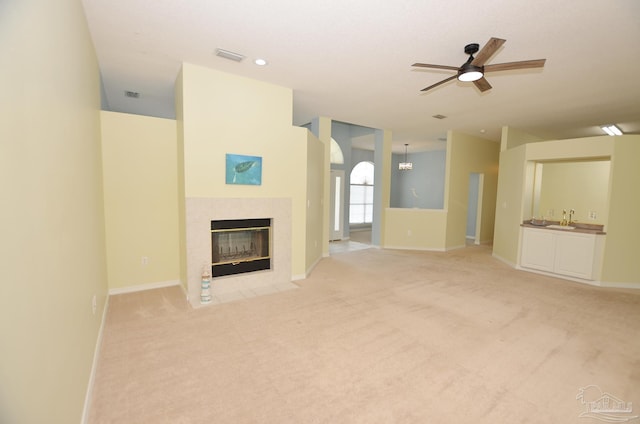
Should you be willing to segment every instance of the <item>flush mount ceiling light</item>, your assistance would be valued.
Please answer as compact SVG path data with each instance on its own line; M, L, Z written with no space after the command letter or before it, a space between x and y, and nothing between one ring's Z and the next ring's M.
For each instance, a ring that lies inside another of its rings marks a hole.
M405 153L404 162L400 162L399 165L399 170L411 170L412 168L412 163L407 161L407 152L408 144L404 143L405 149Z
M256 59L255 59L254 63L259 66L265 66L269 63L264 59L260 58Z
M241 62L245 57L244 55L226 50L218 48L215 52L216 56L231 60L238 62Z
M623 135L622 131L615 125L604 125L606 126L601 126L601 129L610 136L618 136Z

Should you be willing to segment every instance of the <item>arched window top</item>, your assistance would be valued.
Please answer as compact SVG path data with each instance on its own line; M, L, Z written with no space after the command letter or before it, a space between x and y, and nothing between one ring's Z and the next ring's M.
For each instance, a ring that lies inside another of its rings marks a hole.
M355 166L351 172L350 177L350 184L370 185L374 185L374 163L366 161L362 161Z
M344 164L344 156L342 151L339 145L335 140L336 139L331 138L330 149L330 163L333 164Z

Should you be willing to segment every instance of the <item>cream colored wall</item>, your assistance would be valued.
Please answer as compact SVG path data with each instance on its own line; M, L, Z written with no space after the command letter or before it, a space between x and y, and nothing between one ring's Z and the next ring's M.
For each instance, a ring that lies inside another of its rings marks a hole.
M179 278L178 214L176 121L144 116L102 111L101 115L107 259L109 290L119 290L133 286L177 282Z
M79 423L81 418L107 293L99 118L100 92L98 67L81 3L75 0L54 1L4 1L0 7L0 40L3 52L0 56L0 79L2 86L0 101L0 176L3 204L0 213L1 254L0 315L0 423ZM97 301L96 313L92 312L92 299L95 294Z
M526 145L521 146L500 152L499 169L496 204L496 210L493 243L493 255L501 260L514 266L518 263L518 251L523 205L527 200L522 197L525 184L526 170Z
M493 226L495 215L495 204L497 189L497 180L500 145L491 141L461 133L450 131L448 135L447 148L447 171L445 190L445 208L447 212L447 231L445 245L446 249L461 247L466 244L466 227L468 208L469 174L474 173L484 173L483 192L483 202L481 228L481 241L486 242L490 241L494 230Z
M537 136L530 134L518 129L511 127L506 126L502 128L501 143L501 151L509 149L523 145L529 143L544 141L543 139Z
M567 210L567 218L570 209L575 209L574 220L585 223L600 224L606 224L608 213L610 160L605 160L599 161L561 162L543 163L542 170L539 210L534 212L534 216L555 220L562 220L562 209ZM596 220L589 218L589 211L596 212Z
M553 160L586 160L610 157L613 153L614 137L604 136L572 139L538 142L526 144L526 160L536 161Z
M306 190L307 194L306 217L305 256L305 272L307 276L323 255L323 240L328 233L323 224L325 214L324 202L325 173L325 145L309 131L307 133L307 185Z
M182 93L181 97L184 145L184 184L186 197L271 198L292 198L292 275L305 275L306 195L307 163L305 159L307 152L307 129L291 126L292 108L292 90L274 85L185 63L181 75ZM230 185L225 184L225 153L258 156L262 157L262 184L258 186Z
M385 212L386 224L384 227L384 231L385 248L405 249L428 250L444 251L445 247L447 214L445 210L407 209L409 208L387 208Z
M375 144L374 159L375 170L374 171L374 198L373 213L372 236L372 244L380 246L387 246L387 241L386 237L389 224L387 214L390 204L391 176L392 136L391 131L387 130L376 129L374 135Z
M640 288L640 262L638 258L638 238L640 234L640 220L637 213L640 209L640 191L638 187L640 180L640 167L638 163L640 156L640 135L631 135L621 137L612 137L615 141L612 162L611 185L609 211L602 275L602 282Z

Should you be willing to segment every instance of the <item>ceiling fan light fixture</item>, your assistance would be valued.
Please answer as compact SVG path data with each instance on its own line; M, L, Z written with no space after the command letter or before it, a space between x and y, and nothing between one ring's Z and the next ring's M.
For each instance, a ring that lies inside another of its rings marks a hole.
M615 125L606 125L601 127L602 130L610 136L618 136L623 135L622 131Z
M466 82L471 82L479 80L483 77L483 71L482 67L475 66L468 63L465 63L460 69L457 77L459 81Z

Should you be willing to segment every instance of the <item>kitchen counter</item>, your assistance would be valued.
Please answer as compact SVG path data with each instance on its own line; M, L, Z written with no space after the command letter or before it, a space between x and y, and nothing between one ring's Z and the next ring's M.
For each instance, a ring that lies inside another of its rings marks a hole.
M595 224L589 224L578 222L574 222L568 227L574 227L573 229L567 228L562 228L559 221L542 221L545 223L535 224L531 223L531 220L526 220L520 225L523 227L540 229L545 230L552 230L568 232L579 233L603 235L607 234L603 230L605 225ZM556 226L550 228L549 225Z

